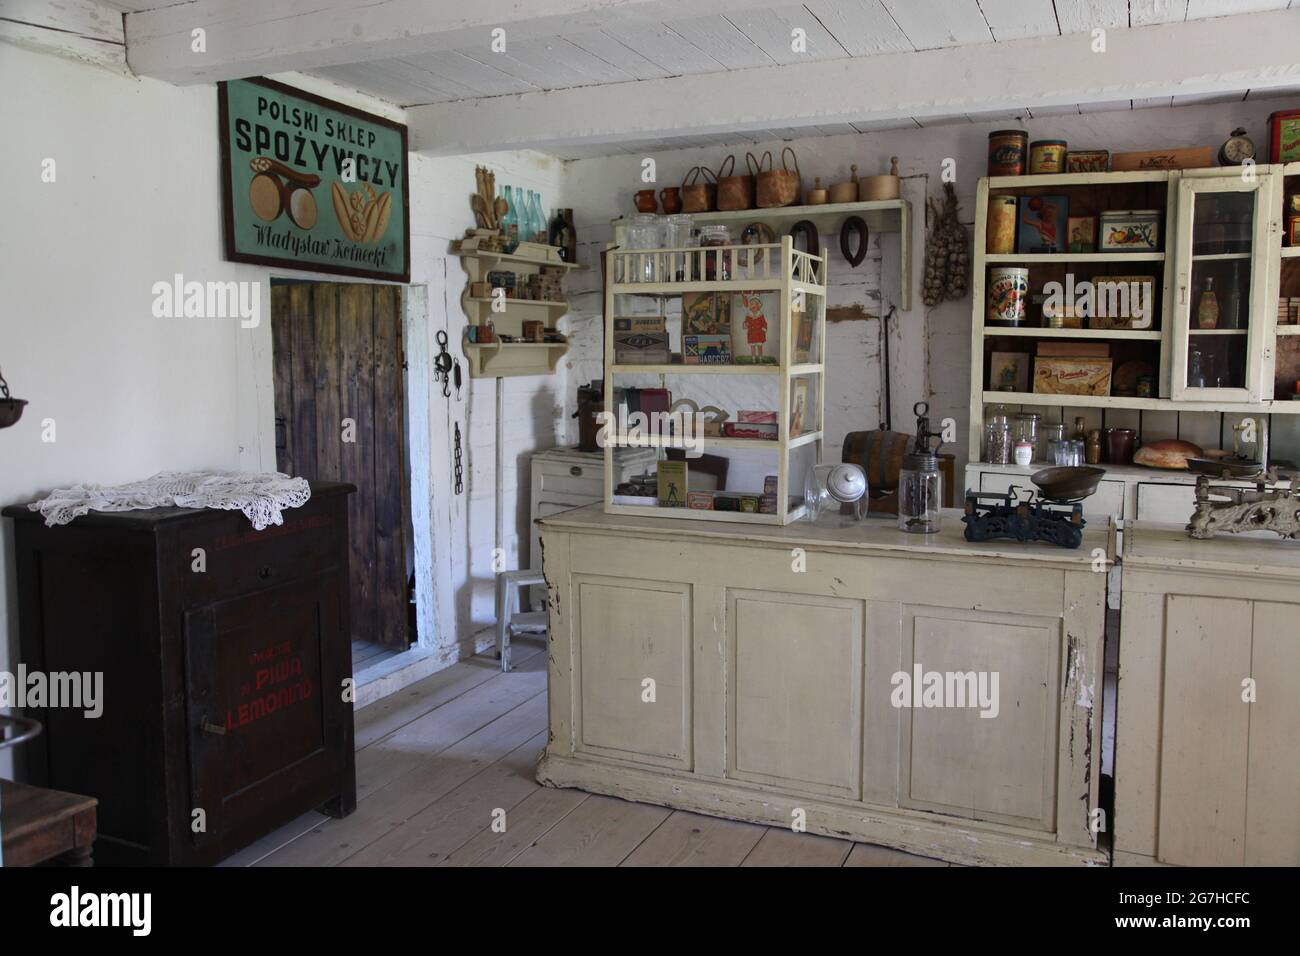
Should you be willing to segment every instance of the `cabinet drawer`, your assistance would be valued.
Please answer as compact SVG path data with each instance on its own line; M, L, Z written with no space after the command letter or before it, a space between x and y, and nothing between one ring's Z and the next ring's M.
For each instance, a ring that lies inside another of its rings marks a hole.
M1195 485L1188 484L1153 482L1140 482L1137 487L1137 519L1143 521L1169 523L1186 523L1190 518L1195 507Z
M1085 518L1109 517L1117 521L1124 519L1124 481L1103 479L1100 483L1097 491L1083 502ZM1036 490L1028 475L1014 475L998 472L982 472L980 476L980 491L990 493L1006 493L1012 485L1031 490Z
M603 476L599 472L580 478L545 475L541 477L538 495L539 500L563 500L563 496L580 496L588 502L600 499L603 494Z
M342 507L332 502L316 505L312 501L302 508L284 512L284 524L256 531L240 512L231 512L220 520L178 528L170 532L170 559L184 568L180 576L184 607L192 607L289 581L312 577L339 566L341 551L340 536L346 534ZM203 548L205 571L194 571L195 548Z

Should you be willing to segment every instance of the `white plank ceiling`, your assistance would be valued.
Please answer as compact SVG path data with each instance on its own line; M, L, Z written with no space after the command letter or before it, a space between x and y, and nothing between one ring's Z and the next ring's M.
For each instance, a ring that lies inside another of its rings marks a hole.
M827 60L1041 37L1284 9L1300 0L809 0L805 2L662 22L620 20L600 29L506 43L506 52L492 52L486 35L480 45L367 62L319 68L310 72L402 106L676 76L711 73L810 60ZM791 51L792 30L803 29L807 52ZM130 0L117 6L145 6L149 0ZM991 51L990 69L996 69L996 53Z

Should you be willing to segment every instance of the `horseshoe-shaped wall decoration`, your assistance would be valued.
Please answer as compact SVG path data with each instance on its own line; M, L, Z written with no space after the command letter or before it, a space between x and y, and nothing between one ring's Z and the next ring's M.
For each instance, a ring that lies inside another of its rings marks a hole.
M820 255L820 248L819 235L815 224L810 220L800 220L791 227L789 234L794 241L794 247L798 249L800 236L804 237L805 247L804 251L811 255Z
M858 216L849 216L844 221L841 228L839 242L842 255L851 267L857 267L865 258L869 241L869 232L868 227L864 219ZM851 251L850 242L854 235L860 238L856 251Z

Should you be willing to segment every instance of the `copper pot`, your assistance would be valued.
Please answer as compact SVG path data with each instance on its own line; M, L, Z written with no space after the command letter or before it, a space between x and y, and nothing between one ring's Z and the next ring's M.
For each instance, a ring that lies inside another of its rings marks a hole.
M659 198L662 209L664 213L669 215L679 213L682 207L682 202L679 189L678 187L667 187L659 191Z

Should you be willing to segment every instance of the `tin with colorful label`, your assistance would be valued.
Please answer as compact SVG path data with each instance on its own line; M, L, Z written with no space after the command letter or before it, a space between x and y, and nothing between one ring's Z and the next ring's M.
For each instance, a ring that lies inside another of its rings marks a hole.
M1025 319L1026 305L1029 289L1029 269L1025 267L992 267L990 272L987 301L986 324L1000 326L1021 326Z
M986 254L1009 254L1014 252L1015 244L1017 209L1017 200L1015 196L990 196L989 201L986 229Z
M1029 148L1029 174L1059 174L1065 171L1068 151L1066 140L1040 140L1032 143Z
M1000 130L989 133L988 152L988 176L1016 176L1025 174L1028 147L1028 136L1024 130Z

